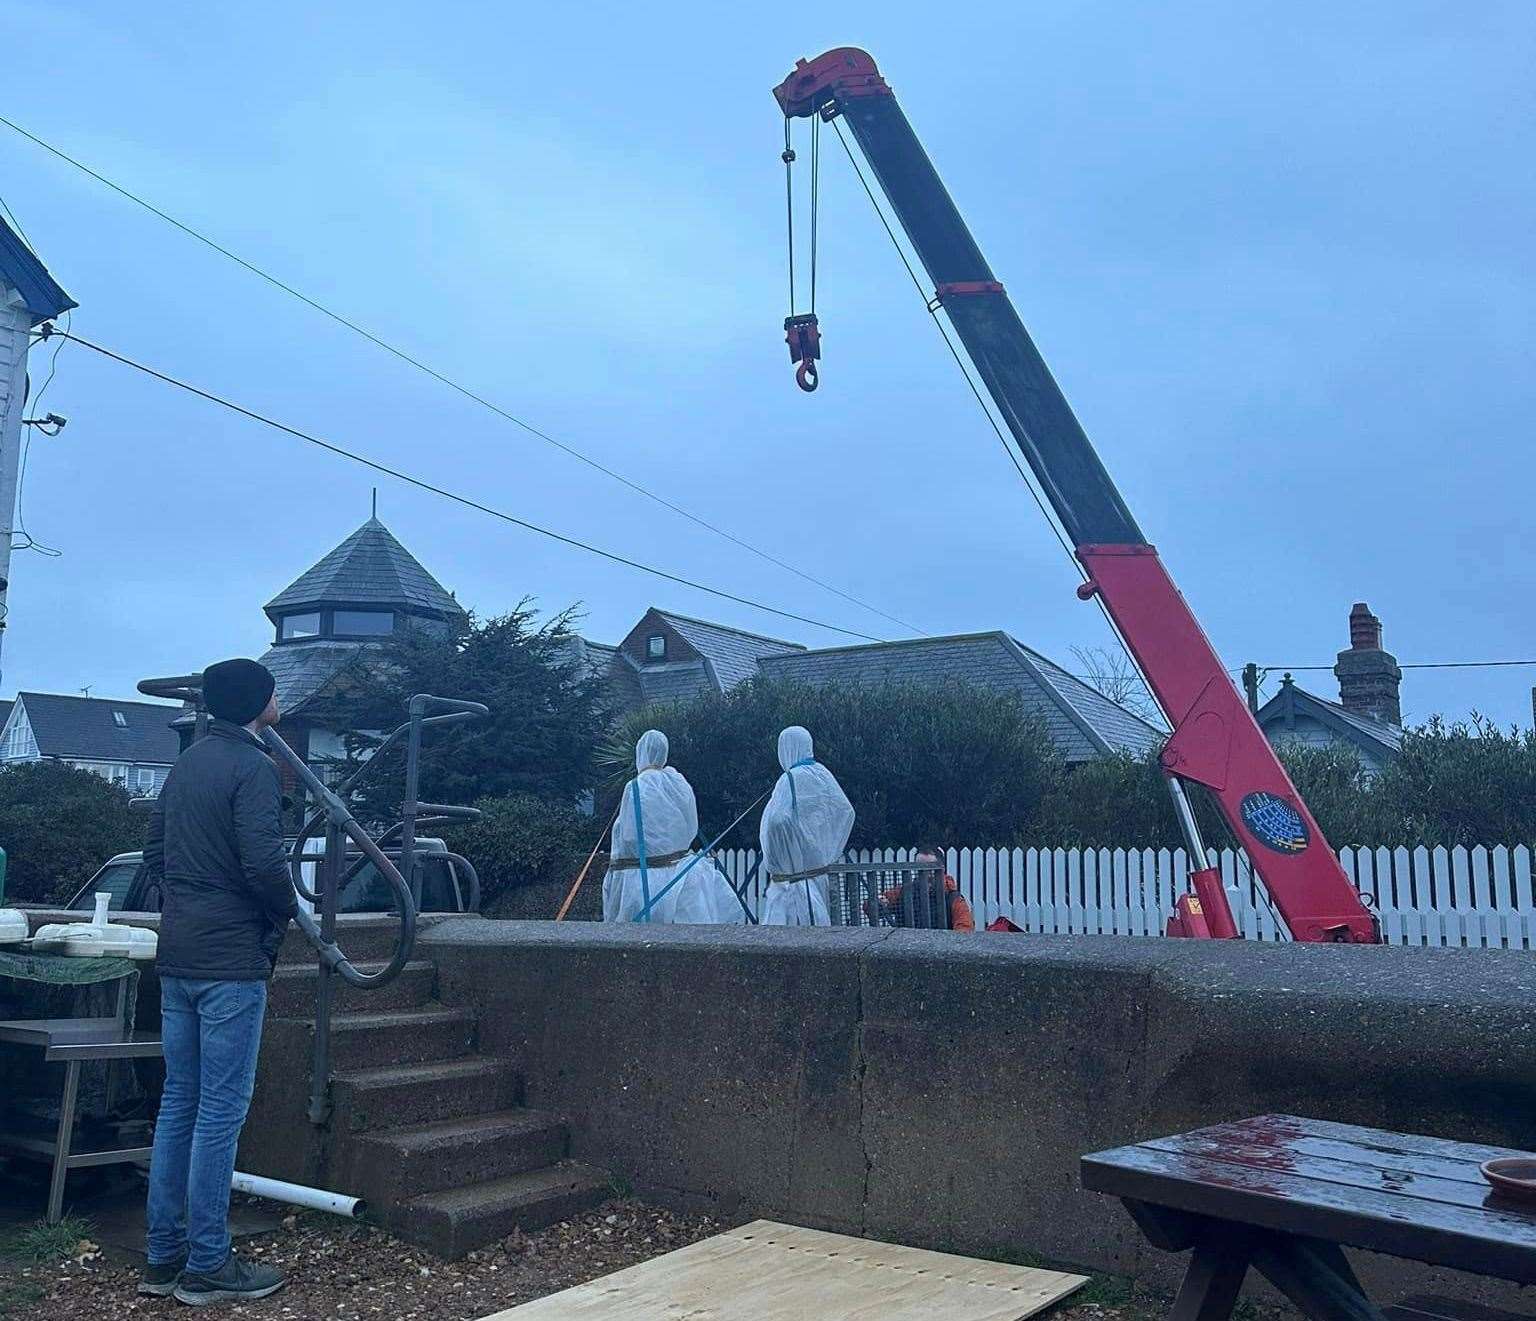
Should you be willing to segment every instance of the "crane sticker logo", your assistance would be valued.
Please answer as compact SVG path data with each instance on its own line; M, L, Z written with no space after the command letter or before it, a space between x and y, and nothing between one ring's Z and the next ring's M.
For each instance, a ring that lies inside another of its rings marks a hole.
M1288 801L1268 792L1258 791L1247 794L1241 801L1241 813L1244 823L1259 841L1274 851L1286 854L1298 854L1305 850L1309 842L1308 828L1299 811Z

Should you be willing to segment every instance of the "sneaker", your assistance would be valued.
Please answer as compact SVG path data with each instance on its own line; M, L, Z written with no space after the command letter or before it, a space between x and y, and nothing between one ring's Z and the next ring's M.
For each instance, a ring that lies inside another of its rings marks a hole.
M225 1262L217 1271L209 1273L184 1272L174 1290L175 1299L185 1304L199 1306L231 1301L260 1299L276 1292L286 1283L285 1279L274 1267L243 1261L232 1250Z
M180 1281L186 1265L186 1255L184 1254L174 1262L162 1265L147 1264L142 1273L137 1291L141 1295L157 1297L166 1297L171 1295Z

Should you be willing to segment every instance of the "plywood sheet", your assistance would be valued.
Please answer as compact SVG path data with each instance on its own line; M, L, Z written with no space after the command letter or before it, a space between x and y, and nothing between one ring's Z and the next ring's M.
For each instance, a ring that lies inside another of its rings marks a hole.
M580 1286L497 1314L483 1321L745 1321L1012 1321L1033 1315L1080 1287L1085 1277L897 1246L765 1221L758 1221Z

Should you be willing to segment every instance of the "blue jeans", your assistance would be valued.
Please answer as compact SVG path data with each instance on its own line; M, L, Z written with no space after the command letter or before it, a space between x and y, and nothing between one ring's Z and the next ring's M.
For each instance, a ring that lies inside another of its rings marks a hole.
M228 1210L236 1148L252 1095L267 994L265 981L195 980L164 976L161 981L165 1083L154 1135L147 1208L147 1256L152 1266L174 1263L187 1253L187 1270L200 1274L219 1270L229 1255Z

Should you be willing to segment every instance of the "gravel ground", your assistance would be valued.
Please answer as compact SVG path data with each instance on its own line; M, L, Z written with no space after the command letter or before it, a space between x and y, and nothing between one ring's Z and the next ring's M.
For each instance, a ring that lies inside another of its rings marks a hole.
M344 1227L331 1216L289 1216L280 1232L240 1241L239 1252L282 1269L290 1280L282 1292L256 1303L219 1307L217 1315L258 1317L273 1321L375 1321L381 1317L469 1321L595 1278L716 1234L726 1226L708 1217L677 1215L631 1201L619 1201L534 1234L519 1234L448 1264L370 1227ZM112 1260L87 1241L72 1260L45 1266L10 1263L0 1274L0 1314L7 1321L109 1321L193 1314L174 1301L137 1297L138 1268Z
M347 1226L330 1217L306 1214L286 1218L280 1231L241 1240L241 1254L275 1265L290 1277L286 1289L256 1303L220 1307L216 1314L279 1321L373 1321L431 1317L438 1321L470 1321L602 1276L721 1232L728 1225L710 1217L677 1215L625 1199L534 1234L519 1234L448 1264L372 1228ZM0 1317L7 1321L118 1321L192 1315L173 1300L141 1298L135 1293L139 1269L83 1239L69 1260L46 1265L0 1260ZM1153 1321L1166 1315L1167 1299L1130 1296L1117 1281L1096 1279L1052 1316L1052 1321Z

